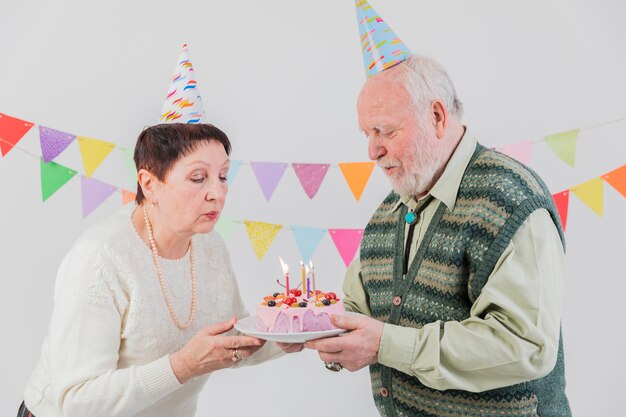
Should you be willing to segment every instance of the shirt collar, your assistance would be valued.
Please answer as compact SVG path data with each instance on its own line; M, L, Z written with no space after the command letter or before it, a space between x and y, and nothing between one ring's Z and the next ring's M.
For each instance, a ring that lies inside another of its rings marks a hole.
M476 139L469 129L465 127L465 131L457 147L448 162L442 174L430 191L429 194L446 205L449 210L453 210L462 178L475 150L477 143ZM407 205L409 209L414 210L427 196L422 197L418 202L414 196L400 196L400 198L391 210L392 212L398 209L401 204Z

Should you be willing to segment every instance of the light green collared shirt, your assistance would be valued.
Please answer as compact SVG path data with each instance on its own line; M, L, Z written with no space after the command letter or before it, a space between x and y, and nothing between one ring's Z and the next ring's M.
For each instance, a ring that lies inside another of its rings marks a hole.
M470 317L462 321L432 322L420 328L404 327L385 323L378 354L379 363L416 377L425 385L438 390L455 389L477 392L511 385L544 376L552 370L556 362L558 350L564 274L564 253L558 232L548 212L543 208L532 213L521 226L499 259L480 295L471 308ZM477 141L467 129L444 171L428 194L434 198L422 212L411 245L409 259L413 258L439 205L444 204L452 211L463 175L476 147ZM366 294L362 282L360 261L356 258L348 269L344 282L345 304L350 311L371 315ZM417 201L412 196L404 196L392 210L397 210L402 203L412 210L425 202L426 196Z

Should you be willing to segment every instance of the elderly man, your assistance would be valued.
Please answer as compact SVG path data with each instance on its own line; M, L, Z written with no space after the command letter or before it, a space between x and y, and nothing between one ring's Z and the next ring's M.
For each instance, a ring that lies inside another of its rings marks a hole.
M394 189L375 211L365 230L359 258L350 265L344 284L346 306L359 314L333 318L335 325L350 331L344 336L306 342L305 347L317 350L329 369L354 371L369 365L375 403L382 416L572 416L565 393L563 351L560 333L560 316L564 277L564 243L559 217L548 189L534 172L509 157L482 147L461 121L462 105L445 70L431 59L413 55L403 62L372 76L362 88L357 105L360 126L369 140L369 157L381 167Z

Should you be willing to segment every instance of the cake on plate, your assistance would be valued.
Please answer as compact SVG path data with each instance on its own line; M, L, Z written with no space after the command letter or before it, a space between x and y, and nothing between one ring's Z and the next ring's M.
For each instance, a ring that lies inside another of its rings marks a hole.
M322 331L335 329L330 320L331 314L340 315L345 313L343 301L337 297L334 292L323 292L318 290L310 293L308 298L303 295L300 289L291 289L288 294L278 292L264 297L263 301L256 308L256 326L258 331L276 333L290 333Z

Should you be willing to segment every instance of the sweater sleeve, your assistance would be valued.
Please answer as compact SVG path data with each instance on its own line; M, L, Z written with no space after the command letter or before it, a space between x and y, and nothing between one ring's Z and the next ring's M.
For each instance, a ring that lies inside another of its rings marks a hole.
M128 304L128 299L111 268L102 257L103 246L97 242L81 241L70 251L60 266L56 281L54 306L47 343L51 383L52 398L63 415L73 416L88 415L104 415L111 417L132 416L177 389L181 386L173 372L167 355L152 362L119 370L118 364L122 325Z
M229 278L231 280L233 289L233 298L232 302L233 308L233 315L238 319L249 316L249 313L242 300L237 280L235 276L228 250L222 240L222 248L224 255L224 261L227 267ZM256 365L283 355L285 353L276 344L275 342L267 342L262 348L249 357L234 364L233 368L244 366ZM238 332L232 331L231 334L242 334Z
M564 277L564 255L559 235L547 211L542 209L534 212L519 229L497 263L481 293L472 306L469 319L458 321L428 323L419 329L385 324L378 355L379 363L417 377L427 386L439 390L454 389L478 392L510 385L542 377L552 370L557 358Z

